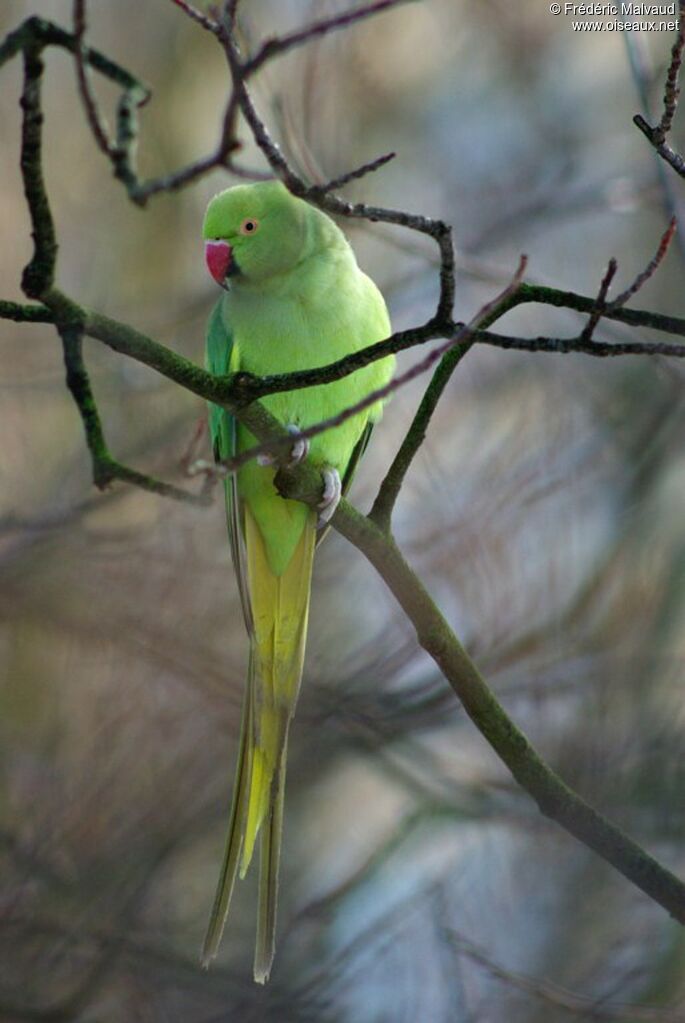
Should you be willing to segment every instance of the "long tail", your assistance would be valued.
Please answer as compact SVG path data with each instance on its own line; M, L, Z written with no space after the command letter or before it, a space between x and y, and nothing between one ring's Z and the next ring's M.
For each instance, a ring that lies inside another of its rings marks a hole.
M258 836L260 840L259 902L254 970L255 980L263 984L268 978L273 961L288 731L294 711L302 673L307 627L312 566L316 535L314 514L308 520L292 558L283 574L277 577L269 567L262 537L249 509L245 507L245 536L248 583L253 626L247 690L244 702L236 778L223 863L203 950L203 964L207 966L218 950L237 873L244 877L252 858Z

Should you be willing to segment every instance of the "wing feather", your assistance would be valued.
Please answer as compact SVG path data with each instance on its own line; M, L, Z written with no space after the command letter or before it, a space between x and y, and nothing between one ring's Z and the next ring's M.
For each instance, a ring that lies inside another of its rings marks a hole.
M242 511L237 491L237 474L233 473L224 480L227 529L229 538L232 559L236 575L243 614L248 633L252 637L254 630L247 581L246 557L243 533ZM231 371L234 354L234 341L223 315L223 296L215 305L209 319L206 335L206 368L215 375L224 375ZM233 457L237 450L237 420L223 408L209 402L209 420L214 456L217 462Z

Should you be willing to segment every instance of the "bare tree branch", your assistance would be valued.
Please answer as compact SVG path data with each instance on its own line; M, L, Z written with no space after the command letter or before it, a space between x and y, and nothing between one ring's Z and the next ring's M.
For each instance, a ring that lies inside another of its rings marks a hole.
M116 480L128 483L161 496L193 504L205 505L211 502L210 495L204 490L199 494L195 494L132 469L116 461L111 455L107 446L98 410L82 355L82 327L69 325L58 328L62 340L67 386L77 407L83 424L87 445L91 456L93 479L96 488L103 490Z
M199 24L208 31L214 34L218 34L219 26L215 20L204 15L187 0L170 0L194 21Z
M515 989L532 996L544 1003L585 1020L637 1023L683 1023L683 1008L653 1008L625 1003L616 1004L590 999L546 980L539 980L507 969L496 963L483 951L461 934L447 927L443 927L440 932L458 954L466 956L499 981Z
M528 339L509 336L484 330L475 330L471 341L503 349L554 354L582 354L600 358L616 357L630 355L644 355L685 358L685 344L675 344L655 342L613 342L583 341L580 337L564 338L536 337Z
M661 156L681 177L685 177L685 159L668 144L664 141L658 142L654 133L655 130L648 124L642 115L636 114L633 119L634 123L643 133L647 138L659 156Z
M501 706L458 641L438 608L404 559L393 539L343 501L331 520L334 527L363 552L384 580L416 629L419 642L434 660L458 696L467 713L481 733L509 769L517 782L536 802L543 813L596 852L664 908L681 923L685 923L685 884L660 864L568 787L540 757ZM288 488L287 496L293 496L292 488ZM301 466L295 472L299 477Z
M313 195L317 193L324 194L339 189L350 183L378 170L396 157L396 152L390 152L364 164L357 168L345 173L323 185L316 186L312 186L311 191Z
M470 346L469 340L477 328L497 318L499 309L506 307L510 299L514 297L521 284L528 257L522 256L516 272L507 288L498 296L482 308L455 338L451 344L442 345L431 354L441 360L427 389L412 423L395 457L382 482L370 513L369 518L384 531L389 532L393 510L409 468L424 440L433 414L453 371Z
M283 36L267 39L261 46L255 55L247 60L243 67L243 72L246 77L251 76L269 60L286 52L332 32L346 28L357 22L413 0L377 0L369 5L352 9L339 15L313 22L301 30L296 31Z
M663 102L663 113L657 129L663 139L670 133L676 111L680 93L679 81L683 52L685 45L685 26L682 19L685 14L685 2L680 0L679 6L680 10L680 23L677 37L672 49L671 59L667 74Z
M0 318L16 322L37 323L45 323L54 324L55 320L54 313L45 306L41 304L27 304L17 303L5 300L0 300Z
M630 286L609 304L610 309L620 308L633 296L637 293L654 274L661 264L667 253L677 228L676 216L672 216L668 226L660 240L656 253L642 272L638 274Z
M256 400L269 394L313 386L334 381L390 354L396 354L446 335L452 335L465 329L467 325L459 321L441 325L444 333L432 319L424 325L396 332L387 339L319 368L257 378L248 373L238 373L234 379L236 387L235 397L241 401ZM643 342L618 343L582 342L579 337L565 338L519 338L477 330L473 332L473 341L505 348L516 348L526 351L566 354L576 352L600 357L629 354L682 356L683 345ZM519 305L534 303L569 309L581 313L592 313L597 299L575 293L533 284L522 283L516 293L498 308L498 318ZM644 327L685 338L685 319L641 310L617 308L611 302L603 313L604 318L635 327Z
M229 28L233 28L236 18L237 18L238 8L240 0L225 0L223 10L223 17Z
M587 323L580 336L581 343L587 343L591 341L595 329L606 308L606 298L611 283L616 273L618 264L615 258L611 258L609 262L604 276L601 282L595 304Z
M109 135L109 129L100 111L92 89L89 77L89 70L85 57L85 36L87 27L86 14L86 0L74 0L73 15L76 66L78 84L87 119L96 142L102 152L111 158L113 154L114 147Z
M42 165L42 121L41 94L42 76L44 67L40 54L40 48L34 45L24 49L24 81L20 104L22 109L21 152L20 163L25 194L31 217L34 252L22 275L21 287L28 298L40 298L52 286L58 249L53 222L44 183Z
M633 122L645 136L656 151L679 175L685 177L685 159L668 144L667 137L671 130L678 103L680 91L679 80L681 70L683 50L685 46L685 0L679 0L679 21L678 34L672 49L671 59L666 80L663 104L663 112L658 125L652 127L640 113L633 116Z

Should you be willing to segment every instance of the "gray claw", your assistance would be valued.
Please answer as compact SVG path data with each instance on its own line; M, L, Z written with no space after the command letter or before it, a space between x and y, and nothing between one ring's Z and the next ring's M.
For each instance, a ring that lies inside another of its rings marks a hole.
M309 453L310 443L308 438L302 438L298 426L289 423L286 427L287 431L297 438L294 443L291 449L290 458L288 462L288 467L291 468L297 465L307 458Z
M294 424L288 424L284 427L290 434L297 438L293 444L290 452L290 456L286 465L289 468L293 468L301 462L308 456L310 444L308 438L304 438L300 437L300 429ZM263 467L270 467L278 464L278 458L270 454L261 454L256 456L256 460L259 465Z
M223 478L228 474L224 466L211 463L203 459L197 459L188 466L186 470L186 475L191 478L200 474L204 474L208 478Z
M327 467L322 470L322 476L324 483L324 487L321 502L318 504L319 514L316 527L320 528L328 523L335 511L340 501L342 494L342 486L338 469Z

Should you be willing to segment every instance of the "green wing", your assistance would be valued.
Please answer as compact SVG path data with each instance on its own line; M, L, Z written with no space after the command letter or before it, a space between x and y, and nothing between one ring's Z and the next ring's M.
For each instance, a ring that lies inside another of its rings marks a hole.
M205 362L207 370L214 375L223 375L229 372L230 362L233 346L233 339L223 322L222 311L222 297L214 306L207 325L205 341ZM219 406L210 402L208 406L209 412L209 424L215 459L218 461L232 456L234 448L235 419Z
M251 635L253 631L252 618L247 583L245 555L241 521L242 513L237 492L237 477L234 472L224 480L227 527L233 563L237 578L243 613L248 631ZM219 298L210 315L206 332L205 361L207 370L216 375L225 375L230 371L233 348L233 339L222 314L223 298ZM237 421L223 407L208 402L210 431L215 461L232 458L237 449Z
M203 950L203 962L206 967L216 953L221 937L238 867L244 833L250 787L249 739L253 730L252 682L254 669L251 641L248 674L249 682L243 704L238 761L225 854ZM232 558L236 574L244 619L250 636L254 634L247 584L245 549L242 527L242 511L237 492L237 477L234 472L224 480L227 526ZM222 297L213 308L207 326L205 342L205 362L207 370L216 375L224 375L230 371L234 342L222 314ZM231 458L237 450L237 420L221 407L209 401L208 406L209 425L215 461Z

